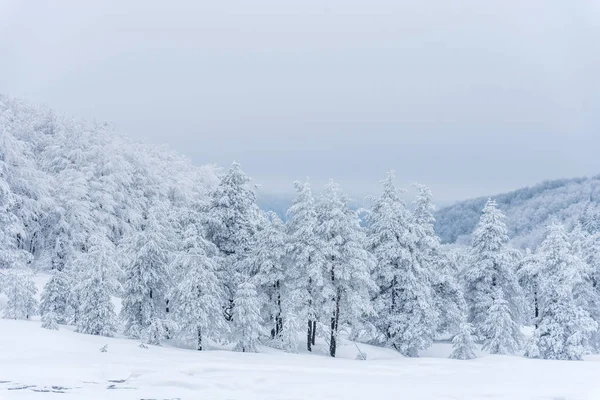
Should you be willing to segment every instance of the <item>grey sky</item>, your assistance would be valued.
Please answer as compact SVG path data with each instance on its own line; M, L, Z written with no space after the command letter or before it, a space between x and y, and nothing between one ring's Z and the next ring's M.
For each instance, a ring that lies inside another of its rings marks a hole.
M545 179L600 173L600 45L600 5L597 1L531 0L413 0L190 1L40 1L0 0L0 92L48 105L60 113L114 122L118 130L134 138L161 144L166 143L199 163L213 162L226 166L235 158L265 191L292 191L292 181L309 175L316 185L334 177L354 196L373 191L388 169L395 169L401 186L416 180L431 186L438 199L446 201L509 190Z

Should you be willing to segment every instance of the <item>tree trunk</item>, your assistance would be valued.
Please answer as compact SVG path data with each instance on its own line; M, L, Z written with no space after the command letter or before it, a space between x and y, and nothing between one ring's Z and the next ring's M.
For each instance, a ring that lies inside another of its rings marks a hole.
M229 299L229 304L225 306L224 307L223 314L225 319L230 322L231 321L233 320L233 315L234 301L233 299Z
M310 353L312 350L311 346L312 342L312 331L313 323L309 318L308 322L307 339L307 349Z
M311 337L312 345L315 345L316 335L316 321L313 321L312 334L312 339Z
M337 334L339 318L339 312L340 292L339 288L338 288L334 297L333 300L335 303L335 308L334 313L331 319L331 325L330 348L330 355L335 358L337 344L336 342L337 338ZM335 287L335 270L332 266L331 275L331 281L333 286Z
M337 341L337 337L339 320L340 304L340 294L338 289L338 293L336 294L335 303L336 305L334 314L331 319L331 328L330 349L330 354L332 357L336 357Z
M307 340L307 349L310 353L312 350L312 348L314 332L313 326L314 324L312 318L312 298L309 298L308 305L308 309L309 317L308 321ZM312 278L309 278L308 285L309 291L312 295Z
M390 315L395 315L396 303L396 299L397 293L396 289L397 283L396 277L394 277L392 281L391 288L390 287L391 295L391 302ZM388 340L392 338L391 325L389 324L388 323L386 331L386 335Z
M282 312L281 299L280 287L280 283L279 279L276 283L277 297L277 314L275 319L276 329L276 336L280 336L282 334L283 328Z
M202 336L201 327L198 326L197 329L197 349L198 351L202 351L203 349L202 340Z
M537 294L537 290L535 290L534 293L534 309L535 323L535 327L537 330L538 326L539 308Z

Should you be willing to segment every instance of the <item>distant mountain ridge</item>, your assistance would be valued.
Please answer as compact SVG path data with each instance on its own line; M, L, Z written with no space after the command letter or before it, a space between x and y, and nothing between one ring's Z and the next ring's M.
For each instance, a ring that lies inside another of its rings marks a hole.
M508 216L506 221L512 244L518 247L535 247L542 239L545 227L554 219L563 222L569 227L576 223L588 207L596 208L600 199L600 175L588 178L580 178L545 181L537 185L489 197L497 201L498 207ZM483 207L488 197L482 197L459 202L453 205L439 209L436 214L436 231L444 243L468 244L470 240L470 235L476 225Z

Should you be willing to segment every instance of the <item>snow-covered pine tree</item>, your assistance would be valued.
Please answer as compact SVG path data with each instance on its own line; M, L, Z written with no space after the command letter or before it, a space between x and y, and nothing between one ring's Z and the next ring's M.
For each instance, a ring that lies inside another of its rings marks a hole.
M572 255L581 261L578 265L576 272L579 278L573 288L573 295L577 304L590 314L590 317L596 321L600 321L600 292L597 286L598 282L598 272L597 268L600 257L597 253L600 248L600 236L598 233L590 234L585 231L580 224L576 224L569 234L568 238L570 245L570 251ZM596 339L600 339L596 333L592 342L593 347L600 346Z
M576 286L574 292L577 301L590 315L594 321L600 323L600 233L586 235L583 243L581 256L585 263L585 267L582 284ZM600 351L600 328L594 335L592 342L595 351Z
M19 249L18 238L25 235L22 224L12 211L16 206L16 197L11 191L10 185L7 181L8 168L4 159L4 151L0 149L0 270L17 268L21 266L26 259L26 256L23 251Z
M503 214L497 209L495 201L489 199L485 205L477 227L474 232L472 246L468 263L464 272L465 290L465 295L469 312L469 322L473 324L477 336L482 338L486 337L483 331L488 312L494 301L494 294L497 287L501 288L504 297L508 303L512 318L518 323L522 317L522 307L523 303L521 290L512 264L513 258L507 248L508 236Z
M508 302L506 301L501 287L496 286L493 294L494 298L491 306L488 310L487 315L482 328L484 338L482 349L488 351L492 354L513 354L520 349L522 342L522 335L513 315Z
M171 268L178 282L173 291L170 303L175 321L182 335L194 344L197 350L205 350L207 338L218 339L225 337L228 328L222 313L222 309L224 294L217 275L218 262L216 261L217 249L213 244L203 239L195 222L190 222L184 230L185 242L184 248L174 259Z
M41 327L45 329L53 330L57 330L59 329L57 320L58 320L57 316L56 315L53 311L50 311L43 314L41 319L42 323Z
M9 163L13 165L12 172L19 164L14 159L14 153L16 149L12 149L14 140L10 134L3 129L0 117L0 132L4 133L0 141L0 259L0 270L7 269L21 269L31 261L31 254L25 250L29 248L25 243L26 232L25 221L20 217L25 213L30 217L27 212L31 202L25 205L22 196L14 192L15 177L11 173L11 168L9 168ZM24 171L19 171L26 174L31 171ZM15 181L20 182L19 178Z
M125 324L125 334L129 337L138 339L144 337L145 330L149 328L154 318L163 319L166 309L165 297L170 288L170 278L168 272L168 268L174 246L172 242L175 236L170 223L163 217L168 214L164 204L157 204L150 209L143 222L142 229L123 242L122 253L127 254L124 268L125 280L121 317Z
M418 351L431 345L437 328L437 316L429 277L417 258L417 238L411 224L411 217L398 190L393 183L393 170L382 183L383 191L380 197L374 200L371 210L367 217L368 248L375 256L376 264L372 275L379 288L374 301L377 317L373 320L384 338L385 343L406 355L416 356Z
M412 214L412 229L416 238L416 250L415 255L424 272L431 283L433 291L432 295L439 322L437 328L438 332L455 332L462 321L466 306L462 289L458 281L458 271L452 260L443 250L438 237L435 233L434 227L435 219L433 215L435 208L431 191L428 187L418 184L413 185L417 190L417 195L414 202L414 210Z
M539 250L542 256L542 267L540 271L540 311L536 330L526 352L527 356L534 358L569 360L580 360L590 349L589 340L598 329L598 325L575 299L574 294L574 289L581 281L581 261L572 254L567 235L562 225L552 224L548 229L546 237Z
M104 234L95 234L89 239L90 246L88 252L81 255L76 261L86 268L83 280L76 288L79 294L78 320L76 326L77 332L88 334L104 336L111 336L117 331L117 320L111 296L118 294L120 290L120 285L116 278L118 274L118 267L113 243Z
M6 186L1 191L8 189L8 197L0 201L8 200L8 203L0 204L3 209L6 205L8 212L0 217L0 229L8 235L8 243L1 243L0 248L6 246L9 250L8 255L12 256L8 261L15 267L35 261L43 246L43 225L45 218L51 211L52 202L40 201L48 199L48 191L52 182L37 168L37 161L33 156L33 143L20 137L20 132L11 131L10 127L5 129L3 121L5 115L0 115L0 145L2 149L0 156L3 163L0 180L5 180ZM0 252L0 257L8 253Z
M589 235L583 228L581 224L577 223L570 232L568 237L571 248L571 253L582 260L584 259L584 249L586 240Z
M580 223L582 229L587 233L591 235L598 233L600 233L600 210L597 204L590 200L586 206L578 222Z
M68 290L66 291L67 299L66 311L65 315L67 324L76 326L79 318L79 314L81 295L80 290L79 292L81 282L87 277L87 265L80 262L80 258L89 250L89 239L86 239L83 248L86 249L83 253L79 253L76 258L67 263L63 271Z
M315 230L325 244L323 251L325 263L326 279L324 289L324 314L330 317L322 322L330 324L329 337L329 352L332 357L336 356L338 337L341 326L346 326L355 331L359 330L375 312L371 303L371 293L375 292L376 286L371 277L374 261L373 257L366 249L366 236L360 224L358 214L349 208L347 200L336 183L329 181L316 207L318 223Z
M524 318L525 322L535 324L539 315L539 274L541 267L540 256L527 248L524 256L517 265L517 277L523 292L525 305L524 306L525 315Z
M287 244L286 249L288 264L286 271L286 283L290 300L289 312L297 317L299 321L304 320L307 324L307 350L311 351L316 339L317 323L322 313L324 277L324 261L323 254L324 244L322 240L315 232L317 221L314 198L309 183L295 182L297 197L287 212Z
M453 345L453 350L450 356L451 359L466 360L472 359L476 358L475 350L476 350L473 333L473 329L472 325L466 322L462 322L459 326L458 333L454 337L452 341Z
M278 347L283 350L290 353L298 353L298 334L301 330L302 326L300 325L300 321L298 317L294 312L295 307L285 305L289 300L284 303L282 314L283 324L281 333L278 338Z
M163 340L168 337L169 333L176 331L178 327L176 323L170 319L162 318L155 316L151 318L149 326L145 329L143 335L145 336L147 344L157 346L161 346Z
M282 304L285 288L285 269L284 262L286 241L283 224L279 217L272 211L264 214L262 229L256 233L252 246L243 262L243 269L252 279L256 286L260 297L263 321L271 325L270 329L271 339L277 339L282 332L283 326Z
M45 318L48 320L55 320L57 324L63 324L67 323L68 317L68 304L70 292L70 284L64 270L54 269L51 277L43 288L41 296L40 311L43 321L47 313L52 315Z
M31 273L22 268L8 270L2 277L2 285L3 291L7 298L7 302L4 309L3 318L8 319L29 319L38 312L38 303L35 296L37 292Z
M249 282L244 282L239 285L234 298L233 319L233 329L234 339L236 343L235 350L242 352L258 352L258 347L260 344L260 337L264 334L264 330L262 326L263 322L260 315L260 306L257 293L254 285Z
M88 237L99 228L92 214L92 204L86 194L90 184L84 172L71 169L62 170L56 186L52 188L53 195L56 199L55 209L49 222L48 232L49 254L51 269L61 271L75 260L80 253L86 249Z
M242 170L240 164L234 162L229 170L222 178L220 183L209 195L208 204L204 205L202 209L203 224L206 230L206 238L216 245L221 254L221 260L219 271L219 278L224 284L227 305L224 303L224 315L229 322L232 318L232 312L234 303L233 298L238 284L245 280L241 264L253 242L253 237L257 229L259 212L254 191L249 187L250 179Z

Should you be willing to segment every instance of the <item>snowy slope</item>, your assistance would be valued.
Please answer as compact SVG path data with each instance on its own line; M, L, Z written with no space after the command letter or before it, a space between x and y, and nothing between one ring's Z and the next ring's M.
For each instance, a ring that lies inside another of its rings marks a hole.
M267 349L261 354L247 354L224 351L197 352L173 347L159 347L139 348L137 342L125 339L90 336L75 333L64 327L59 331L42 330L37 321L16 321L0 320L0 399L175 399L343 399L560 399L571 400L600 398L600 386L597 379L600 373L600 357L580 362L566 362L531 360L520 357L484 356L470 362L445 359L450 351L449 344L439 344L416 359L403 358L388 350L361 345L362 350L370 354L367 361L352 360L357 351L351 343L346 343L341 352L343 358L332 359L324 355L306 354L293 355ZM98 350L108 344L108 352L103 353Z
M597 205L600 198L600 176L590 178L567 179L544 182L534 186L521 189L512 192L490 196L497 202L499 208L507 217L507 225L513 244L522 247L535 247L541 240L545 228L554 217L570 225L575 222L581 215L590 202ZM451 206L441 208L436 214L436 231L444 243L469 243L470 235L475 227L487 197L483 197L459 202Z

